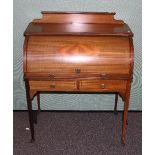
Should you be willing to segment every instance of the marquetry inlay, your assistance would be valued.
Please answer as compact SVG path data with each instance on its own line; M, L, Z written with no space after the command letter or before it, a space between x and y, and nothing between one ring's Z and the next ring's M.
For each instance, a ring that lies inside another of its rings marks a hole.
M82 44L76 43L78 44L72 44L66 45L62 47L59 49L59 54L60 52L62 56L65 55L63 56L70 55L88 55L86 56L91 55L95 55L99 53L100 52L98 48L94 46L89 44L90 45Z

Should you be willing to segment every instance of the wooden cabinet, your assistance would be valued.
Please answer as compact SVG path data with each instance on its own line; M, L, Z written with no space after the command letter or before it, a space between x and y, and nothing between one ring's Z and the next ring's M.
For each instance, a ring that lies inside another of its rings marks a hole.
M32 110L31 102L34 96L37 95L38 103L38 107L40 107L39 93L44 92L72 92L76 93L83 92L103 92L116 93L115 111L116 113L118 93L124 101L124 112L122 134L122 143L125 143L125 137L127 114L128 111L131 83L133 75L133 58L134 54L132 40L133 34L128 25L121 20L114 19L115 13L101 13L59 12L46 12L42 12L43 17L40 19L34 19L28 26L24 34L25 38L24 46L23 67L27 98L30 125L32 140L34 140L34 132Z

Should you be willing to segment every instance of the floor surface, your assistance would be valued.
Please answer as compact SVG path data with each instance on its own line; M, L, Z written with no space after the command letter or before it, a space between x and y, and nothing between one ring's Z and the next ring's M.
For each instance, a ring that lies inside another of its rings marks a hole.
M122 145L120 140L121 138L122 114L120 111L116 116L111 112L41 112L38 116L38 120L36 125L35 123L35 142L30 144L30 131L25 129L29 127L28 116L28 112L14 112L14 155L142 155L142 112L128 112L128 121L126 137L126 145L124 146Z

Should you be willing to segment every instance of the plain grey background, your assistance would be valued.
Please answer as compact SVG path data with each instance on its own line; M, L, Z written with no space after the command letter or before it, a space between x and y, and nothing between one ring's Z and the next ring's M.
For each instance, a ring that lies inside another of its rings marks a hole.
M22 49L24 40L23 33L29 22L36 18L41 18L41 11L72 11L95 12L116 12L115 18L124 20L128 24L132 30L134 34L135 63L134 66L134 79L132 85L129 110L142 110L142 104L141 97L142 99L141 86L141 42L141 23L142 18L141 0L129 0L131 1L123 0L113 0L109 1L105 0L100 1L96 0L34 0L14 0L14 55L14 62L13 66L14 70L14 89L13 87L14 95L14 110L26 110L27 108L25 92L25 88L23 78L23 67L22 61L23 53ZM94 94L93 95L87 94L49 94L45 95L41 95L41 109L48 110L113 110L114 102L114 95ZM122 111L123 105L121 98L119 98L118 109ZM33 108L36 109L36 99L34 99L33 103Z

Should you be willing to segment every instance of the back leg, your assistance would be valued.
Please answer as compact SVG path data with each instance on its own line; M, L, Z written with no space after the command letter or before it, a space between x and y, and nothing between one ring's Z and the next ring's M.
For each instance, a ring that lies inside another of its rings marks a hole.
M40 108L40 93L38 91L37 96L37 101L38 107L38 111L39 113L41 109Z
M118 98L118 93L116 93L115 96L115 101L114 110L114 114L118 114L117 108Z

